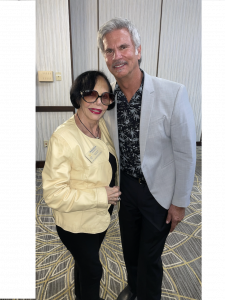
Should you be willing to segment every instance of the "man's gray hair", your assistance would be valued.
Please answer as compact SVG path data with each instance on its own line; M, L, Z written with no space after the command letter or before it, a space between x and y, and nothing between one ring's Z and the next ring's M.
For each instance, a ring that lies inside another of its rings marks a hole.
M115 30L122 29L127 29L130 34L132 40L133 40L136 52L137 54L137 49L141 44L141 39L137 29L134 25L130 20L118 17L117 17L110 20L101 26L98 32L97 37L97 44L103 54L104 52L104 50L103 39L106 34L111 32ZM138 62L139 62L139 66L141 62L141 57Z

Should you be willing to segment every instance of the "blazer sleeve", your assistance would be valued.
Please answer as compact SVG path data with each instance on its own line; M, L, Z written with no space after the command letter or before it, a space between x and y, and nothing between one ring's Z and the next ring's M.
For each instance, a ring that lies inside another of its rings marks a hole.
M89 210L94 208L107 209L108 205L107 195L105 187L101 187L92 189L74 189L70 188L70 176L72 164L72 152L69 146L65 140L60 136L53 134L49 142L45 165L42 173L43 191L43 196L47 205L55 210L65 213L77 211Z
M191 106L188 99L188 94L185 86L181 85L176 98L172 116L171 121L171 137L174 157L175 163L176 177L174 193L172 201L172 204L179 207L187 207L190 202L190 197L194 180L196 160L196 138L195 123L193 114Z

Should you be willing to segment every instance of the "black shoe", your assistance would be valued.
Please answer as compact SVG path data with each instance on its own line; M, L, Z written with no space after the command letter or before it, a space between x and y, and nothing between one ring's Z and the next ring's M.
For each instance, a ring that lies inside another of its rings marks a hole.
M136 296L136 295L132 293L129 286L127 285L124 289L119 295L117 299L118 300L135 300Z

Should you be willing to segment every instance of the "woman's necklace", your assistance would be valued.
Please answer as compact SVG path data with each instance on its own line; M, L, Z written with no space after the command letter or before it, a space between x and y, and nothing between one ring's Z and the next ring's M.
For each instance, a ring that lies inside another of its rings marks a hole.
M78 113L77 111L77 116L82 125L89 131L94 138L99 139L99 125L98 128L98 132L97 136L94 136L90 130L85 126L79 117Z

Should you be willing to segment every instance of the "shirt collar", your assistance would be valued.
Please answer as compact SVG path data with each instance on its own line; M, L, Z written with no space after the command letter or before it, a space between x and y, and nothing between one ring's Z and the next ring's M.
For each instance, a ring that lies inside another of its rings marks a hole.
M144 82L144 73L142 69L140 67L141 73L142 71L143 76L140 87L139 88L136 92L140 91L142 93ZM115 90L114 88L114 93L122 92L117 82L116 81Z

